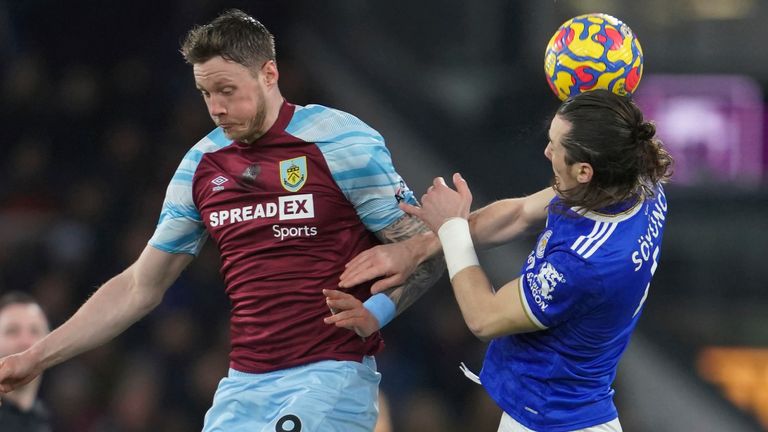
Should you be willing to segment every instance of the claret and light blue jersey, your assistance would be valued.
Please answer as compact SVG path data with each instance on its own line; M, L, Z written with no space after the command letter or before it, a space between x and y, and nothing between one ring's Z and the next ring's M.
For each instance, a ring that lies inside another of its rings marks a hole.
M617 417L611 385L615 377L618 363L636 325L649 291L651 279L657 267L667 211L667 201L663 188L659 185L653 198L614 205L603 213L591 212L579 213L572 209L557 211L557 196L550 205L546 228L540 235L521 272L519 287L523 306L530 319L541 331L507 336L491 341L480 378L491 396L509 415L528 428L555 432L575 430L605 423Z
M336 289L345 264L361 252L380 243L373 233L385 228L405 215L397 206L400 201L416 203L413 194L395 169L381 134L352 115L319 105L298 106L286 102L282 106L275 124L261 137L250 144L229 141L220 129L216 129L194 146L184 157L170 183L156 232L149 242L153 247L169 253L198 254L207 237L211 238L221 254L221 270L232 305L231 322L231 368L242 372L262 373L324 360L360 360L377 352L383 346L378 333L364 339L348 330L325 324L322 319L330 314L322 288ZM370 296L370 284L363 284L346 291L363 301Z
M315 143L322 153L338 186L355 208L365 226L372 232L381 230L403 215L402 211L392 203L393 190L397 195L397 200L416 203L413 193L395 170L382 136L375 130L357 118L347 113L320 105L310 105L306 106L290 105L296 108L284 131L306 142ZM225 136L222 128L216 128L193 147L183 158L168 187L157 229L149 244L167 252L197 254L208 237L192 196L192 184L196 170L204 154L215 152L234 143Z

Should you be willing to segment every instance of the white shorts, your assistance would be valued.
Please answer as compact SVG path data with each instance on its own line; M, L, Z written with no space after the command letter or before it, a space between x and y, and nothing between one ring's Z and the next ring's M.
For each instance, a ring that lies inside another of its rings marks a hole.
M522 425L511 417L505 412L502 416L500 424L497 432L536 432ZM609 422L587 428L577 430L572 432L623 432L618 418L617 418Z

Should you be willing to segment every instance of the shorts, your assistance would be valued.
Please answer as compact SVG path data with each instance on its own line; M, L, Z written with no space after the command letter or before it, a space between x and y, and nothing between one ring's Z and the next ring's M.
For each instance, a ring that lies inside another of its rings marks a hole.
M496 432L536 432L524 426L505 413L502 416L498 431ZM617 418L609 422L603 424L577 430L572 432L623 432L618 418Z
M378 386L381 376L376 369L375 358L366 356L362 362L348 361L322 361L287 369L258 374L240 372L230 368L228 376L220 381L211 407L205 417L203 432L369 432L374 429L378 414Z

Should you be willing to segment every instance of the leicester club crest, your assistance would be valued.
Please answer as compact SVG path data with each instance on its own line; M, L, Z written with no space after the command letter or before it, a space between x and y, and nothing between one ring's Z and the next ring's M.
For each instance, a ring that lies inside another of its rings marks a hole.
M280 161L279 165L280 179L282 185L288 192L298 192L304 185L307 178L307 169L306 156L301 156L301 157Z

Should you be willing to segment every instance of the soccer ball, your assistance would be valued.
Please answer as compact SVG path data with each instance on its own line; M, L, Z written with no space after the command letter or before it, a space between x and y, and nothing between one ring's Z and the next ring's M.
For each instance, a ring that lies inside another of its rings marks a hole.
M630 95L635 91L642 76L643 62L643 53L639 41L627 25L613 16L600 13L594 13L575 17L562 24L549 41L545 54L545 73L550 87L560 100L564 100L579 93L596 89L607 89L619 95Z

